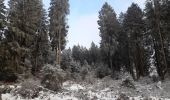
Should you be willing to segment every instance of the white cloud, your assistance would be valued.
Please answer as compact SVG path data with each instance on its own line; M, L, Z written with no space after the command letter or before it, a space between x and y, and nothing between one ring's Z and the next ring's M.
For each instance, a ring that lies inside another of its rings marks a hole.
M75 15L73 19L70 18L69 25L70 26L69 31L68 37L69 43L68 41L67 47L72 47L73 45L80 44L80 45L85 46L88 48L89 48L92 41L93 41L97 44L99 44L100 40L98 26L97 22L98 18L98 14L97 13L95 14L82 15L80 16L75 18Z

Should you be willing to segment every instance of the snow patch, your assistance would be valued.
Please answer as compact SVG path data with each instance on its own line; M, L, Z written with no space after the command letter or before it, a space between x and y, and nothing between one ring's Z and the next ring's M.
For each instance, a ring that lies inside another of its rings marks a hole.
M0 88L4 88L6 86L2 85L1 84Z
M80 89L84 89L84 87L78 84L73 84L70 88L70 90L74 90L73 91L75 90L78 91Z
M90 85L89 85L82 83L80 84L75 82L69 81L63 83L63 90L60 92L56 93L52 91L48 90L42 91L39 92L39 96L33 99L23 99L20 95L16 95L14 96L12 92L10 93L2 94L2 100L81 100L85 98L87 98L84 100L117 100L118 96L119 98L120 93L122 93L128 96L129 98L129 100L142 100L146 97L142 96L139 96L131 97L125 93L127 93L127 91L122 92L120 89L122 88L116 88L116 86L118 86L118 83L114 83L112 84L117 84L112 87L110 86L105 87L107 88L98 88L98 86L101 87L104 83L103 84L101 80L96 83L96 84ZM152 95L149 95L148 98L150 100L170 100L170 99L165 99L158 97L152 97ZM151 85L143 85L139 87L139 91L147 88L148 89L149 89ZM160 82L159 82L155 85L159 88L160 88L164 89L163 85L165 84ZM15 89L20 87L22 86L12 85L8 87L10 87ZM1 87L5 87L3 84ZM95 86L97 85L97 87ZM116 89L113 89L114 88ZM151 89L152 91L152 88Z

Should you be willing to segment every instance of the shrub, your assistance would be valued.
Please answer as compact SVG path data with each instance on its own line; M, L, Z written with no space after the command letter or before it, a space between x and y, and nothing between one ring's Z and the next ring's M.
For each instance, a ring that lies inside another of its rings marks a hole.
M75 96L80 100L89 100L89 99L86 93L85 94L83 90L79 90L76 94Z
M135 89L135 85L134 84L132 79L131 81L128 77L127 79L123 80L121 85L125 87L127 87Z
M71 73L79 73L80 71L80 65L81 67L80 62L73 61L72 60L69 68L71 71Z
M44 87L54 91L57 91L61 89L62 83L63 83L65 79L67 74L61 69L60 68L59 66L53 66L48 64L44 66L42 72L43 77L41 83Z
M90 84L94 84L96 81L96 79L95 72L93 71L89 72L88 73L86 76L85 81Z
M38 97L39 93L42 89L41 87L38 86L40 85L36 84L38 83L32 80L28 80L22 83L20 88L15 88L17 89L13 90L14 95L19 95L24 98L33 99L37 97Z
M71 63L73 60L72 56L71 51L70 49L65 49L67 50L63 50L62 53L61 67L63 70L69 69L69 67L71 64Z
M10 93L12 89L11 87L4 85L6 86L1 87L0 90L0 94L3 94Z
M80 74L82 78L82 80L85 80L86 76L87 75L89 71L91 66L88 65L87 61L83 61L85 62L83 66L82 66L80 70Z
M83 67L80 72L80 73L82 80L84 80L88 72L87 68L85 67Z
M16 82L16 81L18 78L16 74L15 75L14 71L7 69L8 70L4 70L4 72L0 72L0 81L11 82Z
M120 93L118 98L116 99L119 100L130 100L128 96L122 93Z
M111 75L111 69L107 67L107 66L103 64L99 64L97 68L95 74L96 72L96 77L99 78L104 78L106 76Z

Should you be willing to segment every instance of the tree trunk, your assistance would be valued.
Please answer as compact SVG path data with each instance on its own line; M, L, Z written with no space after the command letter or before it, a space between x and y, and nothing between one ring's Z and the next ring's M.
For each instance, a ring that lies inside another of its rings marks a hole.
M112 63L112 58L110 54L109 57L109 63L110 67L114 73L114 71Z
M59 65L59 49L57 45L56 52L56 64Z
M0 100L2 100L2 94L0 92Z
M143 57L143 50L141 48L139 43L137 43L137 59L136 57L137 61L137 66L135 67L138 67L138 72L137 70L138 74L138 78L140 78L140 76L144 76L144 70Z
M61 59L61 37L59 33L59 46L58 59L58 64L60 67ZM61 29L60 32L61 34Z
M58 47L56 47L56 65L58 62Z
M33 73L36 73L38 69L37 66L37 57L36 55L35 62L35 72Z
M129 35L128 38L128 51L129 61L129 65L130 73L135 81L136 77L135 79L134 67L134 63L131 51L132 47L130 46L132 45L131 40Z
M61 28L59 28L58 35L58 39L56 51L56 61L57 65L61 66L60 65L61 61Z

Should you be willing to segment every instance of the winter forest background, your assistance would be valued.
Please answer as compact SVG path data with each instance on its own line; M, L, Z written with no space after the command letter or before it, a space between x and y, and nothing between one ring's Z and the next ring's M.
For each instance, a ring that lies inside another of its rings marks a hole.
M138 91L138 84L146 86L140 81L144 80L148 82L147 84L155 84L158 89L154 90L151 89L149 93L154 97L157 92L156 96L170 98L167 93L170 93L170 89L165 91L163 87L170 87L170 8L170 0L146 0L145 7L143 10L135 3L131 4L125 13L116 14L110 3L105 2L98 14L99 19L97 22L99 26L100 36L101 37L100 46L98 46L93 42L91 43L91 47L89 48L84 47L80 44L68 49L65 48L67 41L68 30L69 26L68 26L69 4L69 0L51 0L48 14L43 6L42 0L9 0L8 4L9 8L4 5L4 0L0 0L0 85L15 84L17 87L7 90L6 87L0 88L0 100L1 100L1 93L3 98L3 94L8 93L14 96L19 95L24 98L34 99L40 95L38 91L53 91L49 93L57 94L63 90L63 83L70 81L78 83L82 83L83 82L94 85L99 80L107 79L110 83L111 79L113 83L105 87L116 84L120 82L121 86L129 88L132 94L129 96L134 97L145 92L144 90ZM121 90L115 95L119 95L116 100L128 100L129 98L126 93L121 93L126 90ZM80 100L101 100L98 96L90 97L85 95L77 97ZM136 95L132 91L136 91L135 93L140 92ZM22 87L17 88L18 84ZM89 89L87 85L85 90ZM12 99L3 99L6 100L14 100ZM113 100L111 99L103 99L106 100ZM142 97L146 97L146 94ZM68 99L60 99L64 100ZM155 92L152 91L159 91Z

